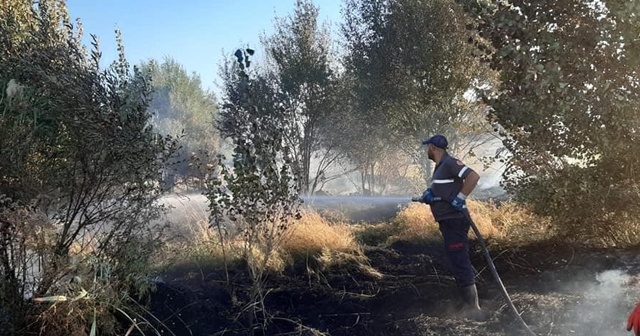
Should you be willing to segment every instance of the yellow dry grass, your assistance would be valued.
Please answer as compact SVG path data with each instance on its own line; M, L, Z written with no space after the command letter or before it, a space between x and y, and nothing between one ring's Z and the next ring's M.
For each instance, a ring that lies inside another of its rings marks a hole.
M174 217L165 248L163 252L157 259L158 268L177 267L185 265L189 267L195 266L201 269L208 268L221 269L226 266L235 267L243 261L243 244L238 238L233 238L222 241L217 230L210 227L206 212L204 208L192 205L182 208L180 213Z
M389 225L391 225L393 229L390 236L387 238L386 243L392 243L396 241L405 241L412 242L428 240L438 236L438 227L427 205L415 203L417 204L410 204L399 212Z
M334 216L330 219L314 211L304 211L301 218L290 225L267 261L267 270L274 272L282 272L287 266L303 263L310 267L346 267L355 266L361 269L367 268L368 260L364 253L364 245L390 244L398 241L415 242L441 239L441 234L428 206L423 204L413 203L405 207L388 223L355 225L340 221L338 216ZM228 236L222 244L216 230L209 227L206 215L192 213L189 219L180 225L186 226L189 238L171 243L172 250L169 254L177 257L170 263L177 264L195 264L201 267L223 268L225 264L229 267L237 267L246 263L246 253L250 253L252 260L264 260L263 252L257 247L252 248L251 252L247 252L241 237ZM544 238L550 221L534 216L531 211L518 204L507 202L498 206L495 203L469 200L468 204L472 217L483 237L510 243L523 243Z
M280 247L283 254L289 256L289 263L305 262L308 270L312 272L310 265L324 269L340 267L343 271L354 269L375 278L381 278L381 274L370 266L367 258L364 253L363 246L357 241L355 233L351 225L339 222L333 222L313 211L303 212L302 218L294 223L289 229Z
M301 262L307 263L312 259L314 264L320 267L329 267L351 263L366 265L367 261L361 245L357 241L353 231L348 224L328 220L316 212L305 211L300 220L294 221L283 235L267 261L267 270L274 272L282 272L286 266ZM229 267L237 267L246 261L246 252L251 255L251 259L257 262L263 261L265 257L259 246L255 246L248 252L241 236L227 236L222 243L215 228L210 228L204 215L193 212L181 225L183 231L189 232L184 238L175 240L171 243L165 257L173 256L164 262L173 265L195 265L201 268L223 268L225 264Z
M518 244L548 239L552 239L551 222L551 218L538 216L534 214L532 210L524 205L513 202L506 202L501 204L496 209L491 215L492 224L502 233L503 240L513 244Z
M498 238L504 238L505 233L498 224L496 220L497 217L503 216L501 213L503 209L499 207L498 208L494 202L488 202L471 200L467 202L469 211L473 220L481 234L485 237Z
M469 200L467 204L473 220L483 237L516 242L530 241L544 236L549 222L532 214L532 212L518 204L509 202L504 203L499 206L492 202ZM439 229L428 206L423 204L412 203L400 211L392 221L393 231L386 243L391 243L395 241L421 241L440 238Z
M300 220L295 222L289 229L281 245L281 249L292 256L298 256L319 255L322 251L326 249L339 252L357 254L361 254L361 248L357 242L353 233L347 224L331 222L315 212L308 211L304 213Z

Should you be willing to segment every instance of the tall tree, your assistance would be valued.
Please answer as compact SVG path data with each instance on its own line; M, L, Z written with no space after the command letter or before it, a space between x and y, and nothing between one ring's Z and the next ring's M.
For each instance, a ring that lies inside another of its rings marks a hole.
M567 232L576 233L592 227L584 224L595 220L612 225L640 210L635 205L640 199L637 189L640 183L633 171L639 165L640 141L637 134L640 129L640 78L638 70L640 63L640 27L638 16L640 1L599 1L573 0L550 2L529 2L525 1L491 2L461 1L476 20L476 27L482 38L476 42L483 50L496 49L490 53L491 66L500 72L500 85L496 94L484 94L485 101L491 106L491 118L506 136L505 144L511 153L510 166L505 175L507 186L538 206L543 213L561 216L570 223Z
M332 71L330 65L330 37L328 28L320 26L318 22L319 9L309 0L297 0L293 13L290 17L276 19L275 32L272 36L262 38L270 64L276 80L279 99L282 103L282 113L295 122L294 126L286 136L286 140L293 150L296 160L300 192L307 193L313 184L310 180L312 155L321 148L319 124L330 115Z
M475 131L482 125L483 117L476 105L479 103L464 96L469 90L490 80L490 73L473 55L474 48L467 43L470 34L466 28L468 18L462 8L452 0L347 0L345 4L343 32L348 53L344 63L348 73L353 78L355 111L360 115L359 119L378 129L384 129L385 140L412 155L423 163L425 178L430 175L429 163L422 151L418 150L419 141L428 135L438 132L447 134L454 151L459 138Z
M383 120L375 118L369 109L362 106L364 102L360 101L355 89L354 77L347 73L341 76L336 82L340 86L335 95L337 102L334 106L334 116L322 123L323 140L326 145L336 147L343 155L347 162L359 173L360 181L352 181L358 192L364 195L375 195L381 188L375 183L376 165L391 150L398 150L389 139L387 128Z
M217 112L217 103L213 93L203 88L200 77L194 73L190 75L182 65L172 58L167 58L162 63L152 60L142 64L141 69L150 73L154 90L149 108L154 116L154 123L162 133L181 137L181 147L177 154L178 161L168 173L169 176L177 176L187 180L190 176L201 180L203 176L197 170L188 168L195 166L192 159L203 159L207 157L214 157L219 150L220 145L219 136L214 123Z

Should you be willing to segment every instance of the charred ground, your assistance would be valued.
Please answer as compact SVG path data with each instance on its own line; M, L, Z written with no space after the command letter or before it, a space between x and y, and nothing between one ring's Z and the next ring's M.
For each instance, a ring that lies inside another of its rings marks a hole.
M473 264L478 271L478 282L481 305L493 314L487 322L475 322L456 317L457 295L453 279L448 276L443 251L438 240L417 244L398 242L388 247L366 246L365 251L371 266L378 274L367 269L346 266L323 270L315 269L312 264L297 264L269 277L267 287L273 289L266 295L265 303L272 322L263 330L251 330L242 317L242 303L247 299L248 277L241 271L232 269L228 284L224 270L180 267L163 274L151 299L151 311L162 334L189 335L321 335L502 335L522 335L491 277L476 240L472 245ZM523 318L537 335L628 335L624 329L626 314L634 301L640 297L635 278L624 274L637 270L636 249L616 250L599 250L557 242L542 242L518 247L498 246L489 241L490 250L505 285Z

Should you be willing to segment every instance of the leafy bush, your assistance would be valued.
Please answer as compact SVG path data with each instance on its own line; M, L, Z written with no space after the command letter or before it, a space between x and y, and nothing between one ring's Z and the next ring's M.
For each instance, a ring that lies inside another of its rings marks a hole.
M500 73L500 83L479 93L488 105L488 116L504 140L507 155L497 155L507 162L504 176L506 189L532 205L539 214L553 217L555 231L561 238L610 245L637 243L640 190L640 182L633 170L639 165L640 141L637 131L640 126L640 88L636 69L640 64L640 47L635 42L640 31L636 2L606 1L595 7L588 1L529 2L520 0L505 2L458 0L475 20L468 28L479 32L479 37L470 39L492 68Z
M164 164L174 151L177 143L158 135L149 123L151 116L147 109L150 93L149 76L134 67L133 73L124 56L124 49L118 35L119 59L105 70L99 68L100 52L94 35L91 53L81 45L81 27L75 30L69 20L64 1L44 0L33 6L23 1L7 1L0 5L3 15L0 19L0 111L0 172L0 214L3 239L0 243L0 271L5 279L0 307L12 307L0 328L4 334L24 334L28 328L36 328L47 335L68 334L65 322L82 315L76 322L91 322L76 328L88 329L91 324L105 333L115 332L114 312L125 312L132 288L141 294L148 290L148 258L157 246L160 228L151 224L163 211L156 203L161 191L160 173ZM59 302L63 298L79 296L82 300Z
M206 195L210 202L211 222L220 234L221 242L233 241L239 237L243 244L243 253L253 284L250 290L247 318L251 327L260 313L259 322L263 327L270 321L264 305L265 283L267 266L277 252L285 233L294 220L300 217L299 208L301 201L298 195L299 190L292 169L292 156L290 148L285 144L285 130L292 127L292 121L284 118L278 114L270 113L276 104L271 99L269 82L260 77L250 79L247 73L250 63L249 58L253 51L248 49L236 51L237 62L233 66L235 73L228 73L223 114L227 116L224 126L227 130L231 130L231 138L235 147L232 162L232 168L227 166L225 156L220 156L218 160L218 171L211 174L206 183ZM223 231L231 233L226 240Z
M553 218L553 233L561 239L604 246L624 246L638 243L640 235L640 222L637 217L640 212L640 190L632 175L620 176L625 173L607 167L611 165L618 165L615 161L610 160L598 166L579 168L563 171L548 179L533 180L527 184L520 194L523 201L531 204L537 213Z

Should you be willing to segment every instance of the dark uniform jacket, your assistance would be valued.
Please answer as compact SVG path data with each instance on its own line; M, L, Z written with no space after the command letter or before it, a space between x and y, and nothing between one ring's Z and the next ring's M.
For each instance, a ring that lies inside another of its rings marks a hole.
M441 197L443 201L432 203L430 208L436 221L454 218L463 218L463 213L453 208L450 203L457 195L461 190L463 185L463 181L473 170L461 161L445 153L440 161L436 166L434 170L431 182L431 188L434 196Z

